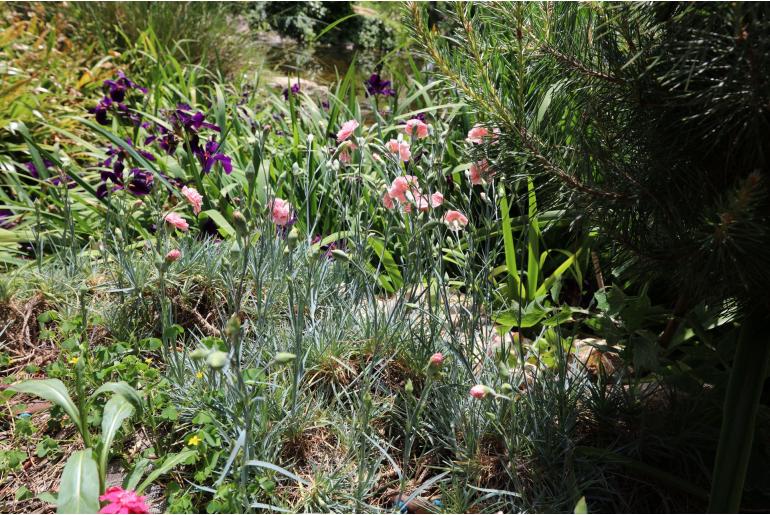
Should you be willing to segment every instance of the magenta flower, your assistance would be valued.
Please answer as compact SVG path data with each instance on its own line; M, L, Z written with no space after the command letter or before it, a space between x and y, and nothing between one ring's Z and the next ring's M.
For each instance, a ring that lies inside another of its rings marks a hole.
M114 486L106 489L104 495L100 496L98 500L110 503L100 509L99 513L104 514L149 514L149 508L145 501L146 497L138 495L134 490L124 490L120 487Z
M165 222L174 227L185 232L190 228L188 224L178 213L170 212L165 217Z

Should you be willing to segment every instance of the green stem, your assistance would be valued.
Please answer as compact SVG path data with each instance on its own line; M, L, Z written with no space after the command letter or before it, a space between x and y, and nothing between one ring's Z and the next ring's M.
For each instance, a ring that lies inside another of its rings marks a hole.
M769 318L765 313L755 313L744 320L729 380L724 405L722 425L712 479L712 485L708 511L712 513L737 513L739 510L753 442L759 403L770 359L770 342L766 335Z

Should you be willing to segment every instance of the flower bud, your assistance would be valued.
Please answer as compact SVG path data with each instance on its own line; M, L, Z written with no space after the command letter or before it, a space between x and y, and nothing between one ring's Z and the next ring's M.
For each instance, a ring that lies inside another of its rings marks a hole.
M429 365L430 367L439 368L443 364L444 358L443 354L441 353L434 353L429 359Z
M407 394L412 395L414 391L414 387L411 379L408 379L405 385L404 389Z
M287 242L289 249L295 249L299 238L299 234L297 229L296 227L292 227L287 237Z
M276 363L285 364L290 362L296 359L296 355L288 352L280 352L276 354L274 359Z
M343 251L339 249L335 249L331 251L331 255L340 260L351 261L351 259L349 255Z
M231 338L235 337L239 334L241 327L241 322L237 314L234 314L228 321L225 328L225 335Z
M207 358L211 351L209 349L201 348L196 348L189 354L190 358L194 360L201 360Z
M218 370L222 368L227 364L228 356L227 352L218 351L214 351L209 354L206 359L206 363L213 369Z
M233 219L236 231L242 236L246 235L248 232L248 227L247 222L244 216L240 210L233 211Z
M492 389L485 385L481 384L477 384L470 389L470 396L471 396L477 399L483 399L492 392Z
M167 253L165 257L165 262L170 263L178 261L182 255L180 250L176 249L173 249Z
M508 395L509 395L513 392L513 388L511 384L509 383L503 383L501 386L501 390L503 394Z

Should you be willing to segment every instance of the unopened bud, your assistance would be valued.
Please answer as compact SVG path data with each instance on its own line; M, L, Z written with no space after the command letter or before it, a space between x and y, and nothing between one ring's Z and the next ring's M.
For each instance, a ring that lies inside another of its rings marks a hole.
M274 359L276 363L283 364L289 363L296 359L296 355L288 352L280 352L276 354Z
M206 359L207 364L213 369L218 370L222 368L227 364L228 356L227 352L219 351L214 351L209 354Z

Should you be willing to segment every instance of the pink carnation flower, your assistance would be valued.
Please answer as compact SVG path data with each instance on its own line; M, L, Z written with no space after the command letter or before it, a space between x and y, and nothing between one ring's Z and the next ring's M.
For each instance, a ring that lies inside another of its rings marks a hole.
M341 142L351 136L359 124L356 120L348 120L342 124L341 128L337 134L337 141Z
M490 133L489 129L478 124L476 124L468 133L466 140L467 141L474 144L479 144L483 143L484 138L496 139L500 133L499 129L496 128Z
M444 360L444 357L442 353L434 353L429 359L429 365L436 367L438 367L442 365Z
M409 192L412 194L419 194L420 190L417 177L409 175L401 176L395 178L388 192L391 197L403 203L407 203L406 193Z
M194 187L190 187L184 186L182 189L182 193L188 202L192 205L194 214L199 214L201 210L203 197Z
M467 172L467 175L472 185L481 185L486 184L487 180L492 178L493 174L489 170L489 162L485 159L481 161L472 164Z
M104 495L100 496L98 500L110 503L100 509L99 513L104 514L149 514L149 508L145 501L146 497L138 495L134 490L123 490L121 487L113 486L106 489Z
M406 122L405 132L409 135L417 138L422 139L427 137L429 133L429 126L419 119L415 118L416 119L411 119Z
M483 399L491 392L490 388L486 386L481 384L477 384L470 389L470 395L476 399Z
M170 251L167 254L165 258L166 262L170 262L169 263L177 261L181 258L181 251L178 249L174 249Z
M392 198L390 194L387 190L384 194L383 199L383 205L384 205L386 209L393 209L395 206L393 196Z
M178 213L170 212L165 217L165 222L174 227L185 232L190 228L188 224Z
M356 144L351 141L344 141L339 147L339 161L346 164L352 161L351 151L353 151L358 148Z
M446 212L443 218L443 222L453 231L458 231L465 227L468 223L467 217L460 212L455 210L451 210Z
M286 201L276 197L270 205L272 220L275 224L282 227L288 224L291 218L291 205Z
M430 201L430 205L433 209L442 205L444 201L444 196L440 192L436 192L431 195Z
M391 153L398 154L400 159L405 162L409 161L411 158L411 152L408 144L402 141L400 143L397 139L392 139L385 145Z

